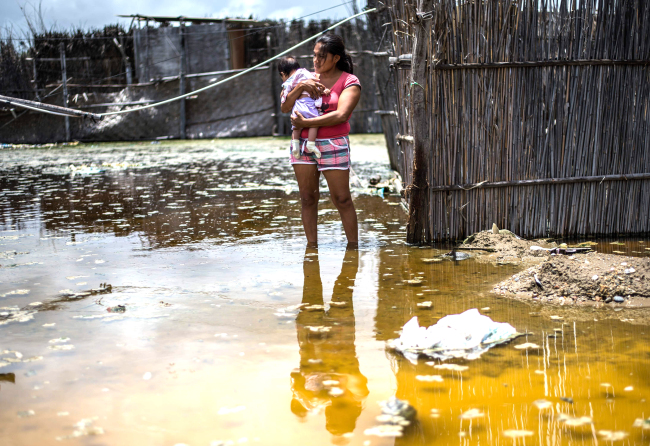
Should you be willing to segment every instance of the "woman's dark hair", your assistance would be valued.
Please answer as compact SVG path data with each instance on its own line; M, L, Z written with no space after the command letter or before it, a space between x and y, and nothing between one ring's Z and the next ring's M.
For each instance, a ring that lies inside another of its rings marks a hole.
M295 70L299 70L300 66L295 57L291 56L286 56L281 58L280 59L278 65L278 71L283 74L288 75Z
M353 64L351 56L346 53L344 42L341 36L334 34L328 33L323 35L316 40L316 44L321 43L321 49L320 47L321 54L319 55L325 58L328 52L334 56L338 55L340 58L336 65L336 67L342 71L353 74Z

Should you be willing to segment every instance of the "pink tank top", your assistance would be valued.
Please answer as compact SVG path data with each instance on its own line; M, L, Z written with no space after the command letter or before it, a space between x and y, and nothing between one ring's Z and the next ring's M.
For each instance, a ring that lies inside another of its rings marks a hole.
M331 89L330 96L322 96L322 109L324 114L337 110L339 97L343 90L354 85L361 87L359 79L355 76L344 71ZM327 139L349 135L350 127L349 123L350 115L345 122L337 125L325 127L319 127L317 135L317 139ZM308 129L302 129L301 137L308 138Z

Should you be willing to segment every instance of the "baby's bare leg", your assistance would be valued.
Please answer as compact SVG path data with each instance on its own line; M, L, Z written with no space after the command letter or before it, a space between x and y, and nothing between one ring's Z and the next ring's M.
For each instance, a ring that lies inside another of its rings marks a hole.
M299 140L300 138L301 130L303 129L299 128L294 128L292 132L292 139L295 140Z
M311 142L315 142L317 137L318 128L317 127L313 127L308 129L308 140Z

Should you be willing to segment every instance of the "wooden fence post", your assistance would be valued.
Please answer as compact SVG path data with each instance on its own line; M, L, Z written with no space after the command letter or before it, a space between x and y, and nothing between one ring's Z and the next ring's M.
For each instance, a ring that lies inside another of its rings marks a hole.
M187 69L186 64L185 30L184 22L180 21L180 60L179 93L181 95L185 94L186 87L185 83L186 81L185 77ZM186 139L186 102L184 98L179 101L180 103L180 139Z
M62 81L63 107L68 107L68 100L67 77L66 64L65 47L63 42L60 42L59 45L61 61ZM64 119L65 121L65 141L69 142L71 138L70 131L70 119L67 115Z
M433 0L418 0L417 9L419 20L414 26L414 46L412 56L412 66L409 90L410 96L410 117L412 121L413 135L413 181L407 188L407 199L409 203L409 217L407 227L407 243L426 244L431 243L429 182L428 178L432 147L429 134L429 125L431 118L431 110L426 101L426 89L428 85L428 47L429 29L431 21L424 18L422 14L431 12L433 8Z

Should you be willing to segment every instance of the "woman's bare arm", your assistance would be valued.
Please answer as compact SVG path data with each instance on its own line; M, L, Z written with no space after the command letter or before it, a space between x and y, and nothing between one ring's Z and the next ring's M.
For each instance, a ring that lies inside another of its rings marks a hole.
M359 86L354 85L344 89L339 97L337 110L320 116L315 118L306 119L298 112L296 116L292 116L291 121L293 125L300 128L317 127L324 127L336 125L346 122L351 113L359 102L361 90Z
M319 98L325 89L324 85L314 80L305 80L307 81L300 82L293 90L289 92L284 103L280 105L282 113L288 113L292 110L296 100L306 91L313 99Z

